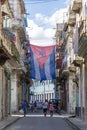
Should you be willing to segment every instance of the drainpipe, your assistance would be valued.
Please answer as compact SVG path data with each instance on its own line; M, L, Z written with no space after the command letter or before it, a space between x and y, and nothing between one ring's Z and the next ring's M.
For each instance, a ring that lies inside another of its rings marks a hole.
M3 84L4 80L3 79L3 67L2 69L2 97L1 101L2 109L1 107L2 115L2 120L4 118L3 107L3 99L4 101L3 96L3 91L4 93L3 86L4 88Z
M12 94L11 96L12 86L11 88L12 84L12 72L10 75L10 114L12 114L12 110L11 103L11 98Z

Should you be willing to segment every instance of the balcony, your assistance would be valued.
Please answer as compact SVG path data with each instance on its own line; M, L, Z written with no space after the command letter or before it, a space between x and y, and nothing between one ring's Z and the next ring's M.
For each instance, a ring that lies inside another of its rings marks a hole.
M87 58L87 23L84 19L84 21L81 21L78 31L79 38L78 49L78 54L80 57Z
M16 26L20 27L23 26L23 22L21 18L13 18L12 23L12 27Z
M62 76L64 76L68 77L69 75L69 70L66 66L62 71Z
M4 29L1 33L0 38L1 39L0 42L0 65L3 65L6 61L7 60L11 58L12 54L11 48L11 44L12 44L8 36L9 35L6 35L5 31L4 33Z
M62 59L56 59L56 68L59 69L61 68L62 64Z
M20 62L20 56L18 51L13 41L13 33L9 30L11 29L5 28L3 28L3 29L0 36L1 41L0 42L0 65L3 65L6 61L7 60L12 61L13 62L12 58L18 60L16 61Z
M12 55L11 48L11 43L12 45L11 41L8 36L5 32L4 29L1 34L1 38L2 42L1 41L0 48L4 47L2 48L6 50L5 51L9 53L11 55Z
M13 58L17 60L18 62L19 64L20 62L20 56L18 51L15 45L15 44L11 46Z
M79 12L82 7L82 0L73 0L72 3L71 7L72 11L76 12L74 13L79 13Z
M73 11L69 11L68 18L68 25L73 26L75 25L76 21L76 15Z
M72 72L76 72L76 66L75 68L74 64L71 64L69 68L69 71Z
M74 58L73 62L74 66L76 66L80 67L80 66L84 61L84 59L82 57L78 56L74 56Z
M15 31L13 32L17 31L21 44L23 44L26 40L25 30L23 26L19 27L21 26L17 26L15 25L11 28Z
M14 17L13 14L12 10L8 1L6 0L2 0L1 3L2 1L1 11L8 15L8 17L13 18Z

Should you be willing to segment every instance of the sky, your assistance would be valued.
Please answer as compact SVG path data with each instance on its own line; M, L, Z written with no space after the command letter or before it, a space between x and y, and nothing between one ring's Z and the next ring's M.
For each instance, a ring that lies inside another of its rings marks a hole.
M28 27L26 29L29 35L30 39L30 43L35 45L42 46L47 46L54 45L55 43L55 37L54 39L55 35L56 27L56 23L60 23L63 22L65 16L65 12L66 12L68 7L70 3L70 0L24 0L25 4L26 12L27 15L26 15L28 23Z

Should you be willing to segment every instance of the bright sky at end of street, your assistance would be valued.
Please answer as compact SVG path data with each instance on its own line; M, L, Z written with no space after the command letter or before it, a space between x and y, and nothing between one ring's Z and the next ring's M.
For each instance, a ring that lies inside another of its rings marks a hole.
M26 12L30 15L27 15L28 21L28 27L26 28L30 38L30 43L36 45L43 46L47 46L55 44L55 38L54 40L55 31L56 23L60 23L63 22L64 12L66 12L68 6L70 2L70 0L24 0L25 4Z

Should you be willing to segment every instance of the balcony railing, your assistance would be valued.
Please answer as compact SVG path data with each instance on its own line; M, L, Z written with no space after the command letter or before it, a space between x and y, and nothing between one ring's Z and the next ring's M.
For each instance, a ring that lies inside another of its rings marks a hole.
M11 48L13 56L18 62L19 64L20 62L20 56L18 51L15 45L12 45Z
M6 60L11 59L12 53L11 47L12 43L11 38L10 40L11 36L10 35L10 39L9 37L6 33L4 29L2 31L1 29L0 36L0 65L4 65L6 61ZM8 31L8 33L9 33L9 32Z
M76 72L76 66L75 68L74 64L71 64L69 68L69 71L72 72Z
M77 13L79 12L79 11L82 7L82 0L72 0L71 8L72 10L73 11Z
M12 23L12 28L14 26L23 27L23 20L20 18L13 18Z
M23 44L26 40L25 30L23 26L19 27L21 26L16 26L15 24L12 28L14 29L12 30L16 30L18 34L18 36L20 40L21 44Z
M84 61L82 57L78 56L74 56L73 64L76 66L80 67L80 66Z
M11 55L12 55L11 46L11 42L8 37L4 31L3 32L2 30L1 35L0 37L2 41L0 45L0 48L4 48L3 49L5 52L6 54L6 52Z

